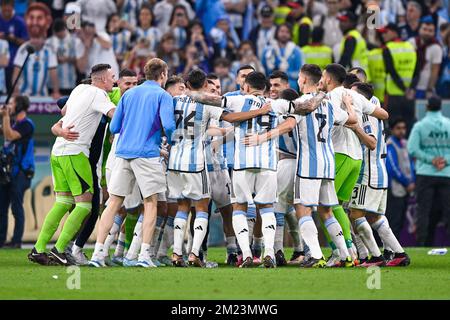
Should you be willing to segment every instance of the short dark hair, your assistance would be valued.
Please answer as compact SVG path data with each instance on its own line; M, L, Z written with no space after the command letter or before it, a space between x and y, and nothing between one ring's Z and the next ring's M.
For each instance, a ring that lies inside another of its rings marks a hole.
M27 111L30 105L30 101L28 96L16 96L15 99L16 109L16 113L18 113L22 111Z
M205 83L206 79L206 73L200 69L195 69L191 71L190 71L187 77L187 82L189 86L193 89L199 89L203 87Z
M9 5L14 7L15 3L15 1L13 0L1 0L0 5L0 6L4 6Z
M435 95L431 97L430 97L427 102L427 110L432 111L437 111L441 110L442 102L441 98L439 96Z
M119 78L128 77L137 77L137 73L134 71L130 69L124 68L126 69L122 69L119 74Z
M256 71L256 70L252 65L246 64L248 65L244 65L242 66L238 69L236 74L239 74L240 71L245 70L251 69L252 71Z
M400 123L405 123L406 126L406 120L402 117L397 117L393 119L389 122L389 127L392 129Z
M315 64L304 64L301 69L300 72L306 75L308 79L309 79L315 84L316 84L320 81L322 74L321 70L319 66Z
M278 34L280 29L284 27L286 27L289 31L292 39L292 28L290 24L284 23L279 25L276 28L275 35L275 39L278 40Z
M165 90L166 90L171 87L177 84L178 83L182 83L184 84L185 82L183 78L179 76L177 76L173 75L175 76L171 76L167 81L165 85Z
M354 67L350 69L349 70L348 72L350 73L354 71L356 71L356 73L361 75L364 76L365 79L367 79L367 74L365 70L363 68L359 67Z
M209 73L206 78L208 79L206 80L217 80L220 78L214 73Z
M336 63L331 63L333 64L330 64L325 67L325 71L329 74L333 81L341 85L344 81L347 73L345 68L341 65Z
M360 82L356 82L352 84L351 87L356 87L358 93L359 93L364 96L367 100L369 100L373 97L374 91L374 89L372 85L368 83Z
M64 20L59 18L57 19L55 19L53 23L53 32L56 33L66 30L66 24Z
M111 69L111 65L107 64L96 64L98 65L94 65L91 70L91 75Z
M214 67L220 66L225 67L230 67L230 63L228 59L224 58L218 58L214 60Z
M266 88L266 82L267 80L264 74L260 72L254 71L247 75L245 82L247 84L252 88L258 90L265 90Z
M355 83L360 82L358 77L355 74L347 73L343 82L344 83L342 83L345 88L350 89L353 85Z
M313 43L321 43L323 40L324 34L324 30L322 27L318 26L317 27L313 27L315 28L313 29L311 39Z
M284 72L279 70L275 70L269 77L269 79L280 79L284 81L284 82L288 82L289 80L288 75Z
M85 84L90 85L92 83L92 79L90 77L88 78L82 79L80 82L80 84Z
M166 63L162 60L158 58L151 58L146 64L144 68L144 73L147 80L158 80L161 76L163 73L168 71L168 67Z
M292 101L296 100L299 96L299 94L293 89L289 88L284 90L280 93L280 98L283 99L290 101Z

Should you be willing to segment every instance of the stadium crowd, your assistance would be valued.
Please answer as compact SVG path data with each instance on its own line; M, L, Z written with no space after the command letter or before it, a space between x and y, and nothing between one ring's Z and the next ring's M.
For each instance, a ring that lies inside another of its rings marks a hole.
M31 43L36 49L27 62L15 92L17 96L51 96L55 99L70 95L75 87L84 79L92 76L99 65L109 65L116 79L149 79L145 67L152 58L159 58L167 63L169 80L168 91L175 86L185 86L184 80L200 69L220 82L221 94L231 93L243 88L244 80L239 78L242 70L259 71L266 75L269 88L267 95L278 99L283 89L289 88L299 91L299 76L302 66L314 64L323 69L335 62L358 73L363 69L367 81L373 85L374 93L389 110L392 134L387 146L387 171L389 175L389 191L386 212L397 238L402 227L408 199L415 191L415 170L412 157L418 157L420 150L406 152L406 142L415 121L414 108L416 99L429 99L429 108L440 109L440 100L434 97L450 98L450 27L447 1L434 0L426 1L365 1L333 0L287 1L177 0L149 1L142 0L50 1L35 1L24 10L20 1L2 0L0 18L0 89L5 94L16 79L27 55L26 46ZM432 207L423 204L433 202L433 192L428 192L419 205L419 223L427 226L417 239L420 245L431 245L428 217ZM445 185L448 190L448 178L444 172L442 179L425 186L422 176L421 190L428 190ZM73 255L80 256L82 247L92 231L88 229L85 236L79 234ZM82 205L76 208L82 217L87 217L91 209ZM111 227L117 227L113 234L118 236L122 220ZM261 242L262 236L254 236L253 247ZM124 242L125 232L120 232L119 242ZM195 209L201 213L209 209L201 206ZM56 256L64 250L57 244ZM334 260L342 262L346 257L338 256ZM432 168L421 172L426 177ZM150 242L149 235L144 234L145 242ZM98 215L93 215L93 228ZM432 165L437 168L441 166L440 162ZM92 198L92 211L96 205ZM195 237L191 241L200 245ZM96 258L100 249L96 246ZM181 258L173 263L182 263Z

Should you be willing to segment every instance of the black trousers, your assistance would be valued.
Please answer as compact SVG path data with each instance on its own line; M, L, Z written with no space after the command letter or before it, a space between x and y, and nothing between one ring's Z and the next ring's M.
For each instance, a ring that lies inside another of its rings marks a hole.
M450 178L429 176L417 175L416 185L417 201L417 228L416 237L418 246L433 246L434 232L440 216L447 217L447 222L450 215ZM450 233L449 223L447 226L447 232Z
M400 234L402 229L404 225L408 201L408 195L401 197L397 197L393 195L391 189L389 189L388 192L386 212L386 217L388 220L391 228L393 232L397 239L400 239Z
M407 137L411 131L413 125L416 121L415 114L415 100L410 100L403 96L387 96L387 102L386 100L387 109L389 113L389 118L393 120L400 117L404 119L406 123L407 127Z

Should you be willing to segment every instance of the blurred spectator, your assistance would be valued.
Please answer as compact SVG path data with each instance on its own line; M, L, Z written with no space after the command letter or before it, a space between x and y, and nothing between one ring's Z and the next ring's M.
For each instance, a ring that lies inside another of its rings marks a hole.
M223 3L219 0L195 0L195 9L197 18L201 20L206 34L209 34L212 28L216 26L216 21L213 17L218 17L226 15L225 9Z
M77 4L81 7L81 16L83 21L88 21L95 24L95 29L99 32L105 32L106 28L107 20L109 16L117 11L117 8L114 0L94 0L96 1L88 0L77 0Z
M274 40L275 36L276 27L274 23L274 14L273 10L270 6L266 5L260 10L261 22L256 27L252 29L249 36L249 40L256 44L256 51L257 55L261 60L265 48L271 45Z
M5 69L6 87L9 92L12 82L12 75L14 64L13 64L18 48L28 39L28 35L26 26L23 18L15 14L14 8L15 0L1 0L0 5L1 12L0 13L0 39L6 40L8 42L9 50L9 66Z
M270 90L270 98L273 99L278 99L283 91L287 89L289 89L289 80L287 74L283 72L279 71L275 71L269 76Z
M83 22L81 30L79 30L78 35L84 46L86 50L85 53L87 55L87 59L86 67L82 72L88 76L90 71L94 65L102 63L111 65L111 67L117 79L119 72L119 68L109 35L105 32L100 31L96 31L95 24L88 22Z
M420 25L420 21L422 14L422 6L418 2L414 1L407 1L406 19L406 23L399 25L400 31L400 35L403 40L407 40L414 37L418 36L418 32Z
M385 23L383 24L394 23L403 23L405 20L406 11L404 6L402 0L381 0L381 20Z
M387 108L392 118L402 117L405 121L407 125L407 134L408 136L415 119L415 99L405 96L412 84L412 79L414 75L417 57L414 47L408 41L400 41L398 27L394 24L388 24L387 26L379 30L382 35L383 41L385 45L382 49L381 55L385 68L384 81L387 98ZM378 83L378 77L376 74L375 78Z
M21 16L19 17L24 17L28 6L30 1L28 0L15 0L14 3L14 8L16 15Z
M290 26L283 23L283 25L278 26L276 33L276 39L271 46L266 49L263 55L262 62L266 72L266 74L270 74L275 70L279 70L288 74L290 87L294 89L298 90L298 86L297 82L299 70L303 64L302 52L298 46L293 42L291 41L292 37Z
M341 39L339 64L340 64L347 68L360 67L366 70L369 81L371 76L368 72L368 53L365 39L361 36L360 32L356 30L357 17L352 11L344 11L338 18L340 22L339 26L344 35L344 39Z
M107 32L111 38L113 50L117 60L118 64L121 65L129 48L131 44L131 32L123 27L122 26L119 14L115 13L109 16L107 24Z
M315 16L313 20L314 22L314 26L321 26L324 30L324 35L323 44L333 49L337 45L339 45L343 36L342 32L339 27L339 21L337 18L339 11L339 0L326 0L327 10L327 14L325 15Z
M331 48L323 44L324 29L320 27L314 27L312 34L312 41L310 45L307 45L302 48L303 55L305 64L314 64L318 65L322 70L329 64L333 63L333 52Z
M233 74L237 74L237 72L242 66L247 65L251 65L257 71L264 73L264 69L261 63L255 54L255 49L254 51L253 43L249 41L242 41L238 49L237 56L238 60L234 61L231 67L231 71Z
M412 88L415 89L415 98L422 99L428 98L435 93L435 89L439 75L440 66L442 62L443 52L441 47L435 36L435 26L432 19L429 17L425 17L421 23L419 31L419 36L409 40L416 49L417 53L417 60L415 76L413 81ZM414 91L412 91L411 96Z
M196 46L191 44L185 48L185 63L183 69L183 76L186 77L189 73L191 71L195 69L201 69L206 72L209 70L208 63L206 60L201 61L200 56L201 52L199 52Z
M55 19L53 26L53 36L48 39L47 43L56 54L58 63L57 69L57 73L59 81L59 88L62 95L70 95L71 90L76 87L77 71L82 72L84 71L87 63L85 49L80 39L74 35L71 34L67 31L65 22L61 19ZM52 89L52 85L48 86Z
M5 69L8 67L10 59L9 46L8 42L6 40L0 39L0 94L3 94L7 92L6 80L5 73Z
M213 59L220 58L226 58L232 61L235 59L236 51L240 43L240 40L232 26L230 25L230 21L228 16L224 15L217 18L216 22L216 26L211 30L209 35L211 39L214 51Z
M173 10L172 13L169 24L170 24L170 32L174 35L175 41L175 48L178 50L182 49L186 46L187 42L187 29L189 25L189 20L186 8L182 5L176 5Z
M1 108L2 124L3 124L2 131L5 141L3 152L12 156L13 162L12 171L10 174L10 182L4 184L0 184L0 247L4 246L6 241L8 222L8 212L10 205L15 221L13 237L10 243L6 244L7 247L14 248L20 248L24 229L24 215L23 200L25 191L30 187L35 168L34 159L34 143L33 139L34 127L32 120L27 117L27 112L30 103L28 97L24 96L18 96L11 99L11 103L5 108Z
M162 37L156 53L157 53L157 57L165 61L168 65L169 75L173 75L178 73L180 71L179 68L181 64L180 58L178 53L175 49L175 37L171 33L167 33Z
M147 4L143 4L139 12L139 25L136 30L136 36L137 42L142 45L146 43L148 51L155 52L161 39L162 35L161 30L153 26L154 15L151 7Z
M59 81L57 75L57 58L54 51L46 42L46 36L52 20L49 8L44 3L34 3L29 6L25 16L25 20L30 40L21 45L14 60L13 82L18 77L20 68L25 64L19 83L15 90L15 95L41 96L48 96L48 79L49 77L53 89L52 94L53 98L57 100L60 96L59 87ZM25 63L27 52L26 47L31 44L35 49L34 53L30 55L29 60Z
M438 31L442 25L448 22L449 20L449 11L448 13L449 8L444 7L442 3L442 0L425 0L425 4L427 5L428 9L428 13L432 18L434 22L436 32L437 31ZM437 32L436 36L438 40L441 40L440 36Z
M396 118L390 124L391 135L386 142L387 148L387 155L386 164L389 180L388 196L387 201L386 216L396 237L400 239L400 233L404 224L408 201L409 196L415 191L415 177L413 159L408 155L406 135L407 129L405 120L401 118Z
M292 25L292 41L299 46L302 47L308 44L310 39L311 34L313 25L312 21L306 14L305 6L303 0L297 0L299 1L289 3L292 9L289 14L286 21Z
M157 27L161 32L163 34L170 31L170 20L173 9L176 5L180 5L184 6L187 12L189 20L193 20L195 18L195 14L191 6L187 1L183 0L164 0L156 3L154 7L154 11L155 21Z
M224 7L230 19L231 24L235 29L240 38L241 36L242 38L243 20L243 16L244 14L246 9L247 1L237 0L221 0L224 5Z
M433 246L434 234L436 225L430 225L430 217L433 205L441 211L447 220L450 216L450 119L443 116L441 112L441 102L440 98L434 96L428 99L427 110L426 116L414 125L408 143L408 150L411 155L416 161L416 166L417 184L416 188L417 200L417 244L420 246ZM439 219L432 219L437 222ZM450 229L450 223L447 227Z
M289 15L292 10L292 9L289 5L289 1L287 0L280 0L274 10L274 16L275 14L274 20L277 25L281 25L287 22L288 15Z
M448 23L442 37L443 51L443 61L441 67L441 74L437 88L437 92L441 97L446 99L450 98L450 26Z
M206 37L204 32L202 23L198 20L194 20L190 25L188 29L188 34L187 43L196 47L198 54L199 63L202 67L200 68L205 71L210 69L210 65L209 60L213 53L213 48L209 44Z
M133 31L137 25L138 21L138 5L142 4L143 0L116 0L117 12L122 23L121 26L129 30L129 31Z
M222 89L222 92L225 93L230 92L235 90L235 78L231 72L230 71L230 64L228 60L224 58L219 58L214 61L214 73L219 77Z

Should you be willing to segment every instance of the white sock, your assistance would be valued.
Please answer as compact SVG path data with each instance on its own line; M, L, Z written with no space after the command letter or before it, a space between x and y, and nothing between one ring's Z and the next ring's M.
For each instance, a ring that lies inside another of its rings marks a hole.
M285 215L285 220L286 222L288 227L288 231L293 240L294 250L294 251L299 252L303 251L303 245L299 231L299 227L298 220L296 216L296 212L295 209L289 212L289 213Z
M138 256L140 246L141 248L142 238L142 229L143 215L142 213L139 217L134 229L134 233L133 238L127 253L126 255L126 259L131 260L136 260Z
M117 214L114 218L114 223L109 232L104 244L105 257L109 257L109 251L110 247L116 238L117 234L120 230L123 220L121 216Z
M99 261L103 261L104 259L104 248L103 244L97 242L95 245L94 252L92 256L91 260Z
M232 223L235 234L243 255L243 258L252 257L252 254L250 249L249 238L249 228L247 222L246 213L243 211L233 211Z
M116 257L121 257L124 255L124 251L126 235L124 232L120 232L115 250L114 255Z
M254 231L254 227L256 222L256 207L253 205L249 205L251 206L248 206L246 215L247 219L248 230L249 242L250 246L252 243L253 235Z
M138 257L138 261L146 261L150 260L150 244L144 243L141 244L141 249Z
M156 255L159 245L159 239L161 232L161 227L164 222L164 217L160 216L157 216L155 228L151 242L150 255L152 257L156 257Z
M274 251L277 252L281 250L282 252L283 250L284 230L284 221L285 223L284 214L282 213L277 213L279 212L275 213L276 223L275 239L274 246Z
M164 228L163 235L160 245L158 249L157 257L159 258L160 257L167 256L167 250L173 245L174 233L174 217L168 217Z
M358 256L361 259L365 259L368 257L369 253L367 248L364 244L363 240L361 239L360 235L355 233L354 236L354 242L357 248Z
M377 257L381 256L381 253L373 235L372 230L370 226L365 217L362 217L357 219L356 218L355 223L356 229L359 235L372 256Z
M82 250L82 248L78 246L75 243L72 247L72 255L76 255L80 253Z
M196 217L194 221L194 234L192 248L191 252L198 256L199 254L200 247L201 247L204 239L207 232L208 220L208 213L199 211L197 212L196 213Z
M339 251L340 259L342 260L346 260L346 258L350 256L344 238L342 229L337 220L333 217L332 217L323 222L328 231L332 240L335 244L337 248Z
M318 231L313 219L311 216L303 216L299 221L299 230L302 237L306 244L310 248L311 257L318 259L323 259L323 254L321 250L318 238Z
M178 255L180 256L183 254L182 249L184 242L185 227L186 227L188 217L188 213L180 211L178 211L174 220L174 239L173 252Z
M276 228L276 223L277 223L273 209L273 207L268 208L264 208L260 209L260 211L262 222L262 230L265 248L264 253L264 257L269 256L273 258L275 257L274 251L274 247Z
M385 216L382 216L379 220L372 224L372 226L378 233L383 242L395 253L403 253L404 251L402 247L393 233L389 225L389 223Z

